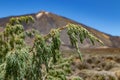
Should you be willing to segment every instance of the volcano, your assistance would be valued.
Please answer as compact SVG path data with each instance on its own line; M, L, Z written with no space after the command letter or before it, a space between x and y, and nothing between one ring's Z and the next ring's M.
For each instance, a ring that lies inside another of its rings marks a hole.
M51 30L49 29L61 27L67 25L69 23L76 24L80 25L85 28L91 33L102 41L103 41L104 45L104 46L99 45L96 41L96 45L93 46L89 40L87 38L84 42L84 43L79 45L81 49L82 48L120 48L120 37L118 36L113 36L111 35L97 30L85 25L86 24L83 24L68 18L54 14L54 13L44 11L40 11L40 12L32 14L20 15L23 16L30 16L34 17L35 21L36 22L32 24L32 23L28 25L24 25L26 26L24 27L26 30L34 28L35 29L39 31L43 34L46 34ZM61 38L63 49L66 49L71 47L69 39L66 33L66 31L62 31L61 34ZM8 22L10 18L15 17L21 17L19 16L9 16L11 17L0 18L0 30L1 32L4 28L7 22ZM31 40L27 41L30 43L31 43Z

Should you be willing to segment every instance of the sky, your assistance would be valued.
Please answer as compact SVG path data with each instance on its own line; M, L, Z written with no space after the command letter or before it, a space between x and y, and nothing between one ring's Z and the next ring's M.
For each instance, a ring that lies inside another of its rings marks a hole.
M100 31L103 32L116 36L120 36L120 0L0 0L0 18L1 18L9 16L21 15L26 14L37 13L42 10L49 12L50 12L66 17L76 21L84 24Z

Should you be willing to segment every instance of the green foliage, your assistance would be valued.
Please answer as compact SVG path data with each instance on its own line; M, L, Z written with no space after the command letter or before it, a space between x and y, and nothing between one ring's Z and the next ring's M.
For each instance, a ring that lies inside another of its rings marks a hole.
M60 52L60 44L61 46L60 34L61 30L67 29L67 32L69 36L72 46L74 46L76 49L79 55L81 60L82 60L82 58L78 45L78 37L81 43L83 43L84 39L89 38L93 45L95 40L99 42L102 42L87 31L87 30L78 25L70 24L67 25L67 26L56 29L52 29L47 35L43 35L41 34L37 31L33 29L29 31L25 31L24 28L23 24L27 23L34 22L34 19L30 16L25 16L23 17L11 18L9 23L6 26L3 32L0 33L0 80L67 80L67 76L70 72L71 74L70 64L72 60L72 58L71 57L67 59L62 57L61 53ZM26 44L25 39L27 37L34 38L33 46L31 47ZM50 42L46 41L48 40L51 39L51 41ZM79 80L78 78L74 80Z
M26 72L27 64L25 63L29 62L29 50L25 44L25 34L24 27L18 22L21 21L21 18L18 18L15 20L16 19L12 19L11 18L10 23L7 24L5 29L3 33L1 33L0 40L1 43L0 48L1 46L0 55L0 64L1 64L3 69L0 69L0 74L1 72L4 73L2 77L1 75L0 78L2 78L2 80L20 80L24 79L24 78L26 74ZM29 18L31 17L27 17L25 18ZM12 21L13 20L13 24ZM17 21L18 20L20 21Z
M68 31L67 32L69 36L72 46L75 46L75 48L77 43L78 45L77 41L78 43L78 37L79 39L79 40L82 44L83 42L86 38L90 39L90 40L94 46L95 43L94 42L96 41L102 44L103 44L103 42L94 36L87 30L80 25L69 24L67 25Z
M31 22L34 22L34 18L31 16L24 16L22 17L18 18L20 17L12 18L10 20L9 25L13 25L20 24L27 23L27 24Z
M52 38L51 49L53 58L53 62L56 63L57 62L57 58L58 60L60 56L59 52L60 54L59 50L61 42L60 39L60 34L59 30L55 29L53 29L52 31L51 29L51 34L50 34Z
M70 72L71 74L70 62L71 64L72 58L72 57L67 58L63 58L61 57L57 62L56 64L55 64L50 61L49 64L49 71L46 75L46 79L49 80L67 80L67 76Z
M11 51L7 54L6 58L6 62L5 75L5 80L23 80L26 74L27 66L27 64L26 64L28 61L29 60L28 49L24 48L20 49L17 49L13 51Z
M78 37L79 39L79 40L82 44L84 40L88 38L88 40L89 38L93 45L96 44L94 42L96 41L101 43L102 44L103 44L102 41L97 38L90 33L88 33L90 32L81 26L80 25L68 24L67 27L67 34L69 35L70 41L73 47L75 47L81 60L82 60L82 56L78 46Z
M44 64L46 68L47 73L48 71L48 61L50 57L51 51L48 46L47 46L45 41L44 38L40 35L36 35L35 37L35 41L34 46L32 60L31 68L32 72L31 70L32 73L30 74L33 74L29 77L33 76L34 77L30 79L33 80L39 80L43 78L41 78L42 76L42 70L41 72L42 68L43 63Z

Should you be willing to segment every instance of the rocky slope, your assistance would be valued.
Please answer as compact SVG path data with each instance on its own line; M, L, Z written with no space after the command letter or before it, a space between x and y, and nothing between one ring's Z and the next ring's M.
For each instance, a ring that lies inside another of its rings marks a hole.
M120 46L120 37L116 36L112 36L110 35L99 31L85 25L72 20L65 17L60 16L49 12L41 11L41 12L34 14L28 14L34 17L35 19L35 23L33 24L26 25L25 28L26 30L29 29L33 28L38 30L42 33L45 34L49 32L51 30L49 29L56 28L64 26L69 23L77 24L81 25L96 36L97 37L103 41L105 45L103 46L98 45L98 44L97 42L95 46L92 46L90 42L90 41L86 39L84 42L84 44L80 44L80 47L83 48L97 48L101 47L103 48L108 47L119 48ZM63 42L62 41L63 47L63 48L66 47L66 49L69 49L70 45L69 39L65 31L64 30L61 34L61 38ZM10 17L0 18L0 31L2 31L5 25L9 20L12 17L19 17L17 16L12 16ZM25 16L27 15L23 15L21 16Z

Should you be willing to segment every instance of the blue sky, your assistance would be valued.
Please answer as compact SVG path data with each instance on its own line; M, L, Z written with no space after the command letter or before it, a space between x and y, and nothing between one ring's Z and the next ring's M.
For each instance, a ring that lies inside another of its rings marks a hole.
M120 36L120 0L0 0L0 18L15 15L20 15L32 13L36 13L40 11L40 10L44 10L50 12L52 12L59 15L64 16L66 17L74 20L84 24L101 31L109 34L114 35Z

